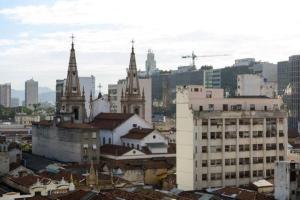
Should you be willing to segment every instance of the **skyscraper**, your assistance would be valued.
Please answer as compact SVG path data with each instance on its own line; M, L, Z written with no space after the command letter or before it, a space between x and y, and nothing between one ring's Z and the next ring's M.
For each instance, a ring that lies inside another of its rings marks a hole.
M38 102L38 82L33 80L33 78L31 79L26 81L25 84L25 106L29 108L33 109L34 104L37 104Z
M290 86L291 91L289 96L288 97L288 101L289 117L289 128L298 128L299 131L300 113L300 107L299 103L300 99L300 81L299 77L300 69L300 55L294 55L289 57L288 77L289 78Z
M0 105L3 105L5 107L10 107L11 103L11 84L9 83L5 83L7 84L0 84Z
M288 71L289 63L288 61L282 61L277 63L277 68L278 74L277 72L278 86L278 93L279 95L283 95L285 90L287 87L289 83L288 75Z
M152 74L153 71L156 70L156 62L155 60L153 51L150 49L149 48L147 55L147 59L145 63L146 68L146 72L148 76Z

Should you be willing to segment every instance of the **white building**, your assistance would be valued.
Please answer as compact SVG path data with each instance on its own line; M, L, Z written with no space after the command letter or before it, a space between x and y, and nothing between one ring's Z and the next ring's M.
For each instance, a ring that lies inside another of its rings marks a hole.
M121 104L122 88L124 92L125 91L126 85L126 80L121 80L117 82L119 83L117 84L109 84L108 87L108 91L110 98L111 108L111 112L116 113L122 113ZM139 86L141 90L144 90L145 98L145 120L150 123L152 122L152 82L151 78L146 78L148 79L139 79Z
M33 105L38 103L38 82L33 80L34 79L31 79L25 82L25 106L29 108L33 109Z
M276 199L283 200L295 200L300 199L300 191L299 193L300 187L300 164L299 162L289 161L281 161L276 163L274 178L275 191L274 195Z
M11 105L11 84L9 83L5 83L7 84L0 84L0 105L1 105L5 107L10 107Z
M233 98L223 98L223 89L208 89L202 86L194 86L185 86L177 88L176 104L176 117L177 173L176 171L178 188L185 190L192 190L213 187L235 186L244 185L257 180L271 176L274 174L275 161L287 159L287 113L283 108L283 103L281 99L261 98L245 98L241 97Z
M266 96L272 98L276 96L277 92L277 82L271 82L266 80L262 75L258 74L241 74L237 76L237 96Z

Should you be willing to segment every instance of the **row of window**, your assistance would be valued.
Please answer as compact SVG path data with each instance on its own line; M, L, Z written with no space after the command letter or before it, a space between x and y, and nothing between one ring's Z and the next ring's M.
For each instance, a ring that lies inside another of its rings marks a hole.
M225 125L237 125L237 121L239 124L240 125L250 125L251 123L250 117L245 119L225 119ZM210 124L211 126L215 126L215 125L219 126L223 125L223 119L210 119ZM252 120L253 125L263 125L264 123L264 118L253 118ZM266 125L276 125L277 119L278 118L266 118ZM208 125L208 119L202 119L202 125ZM279 118L279 122L281 125L284 121L284 119L283 118ZM195 127L197 124L197 120L195 120Z
M225 139L236 139L237 137L237 132L235 131L228 131L230 132L225 132ZM210 139L222 139L222 132L210 132ZM239 138L250 138L250 132L248 131L239 131ZM262 138L263 136L263 131L253 131L252 133L252 137L255 138ZM266 133L266 137L276 137L277 133L277 131L275 130L267 130ZM207 132L203 132L202 135L202 139L208 139L208 135ZM284 133L283 130L279 130L279 137L284 137ZM198 137L198 133L196 131L195 136L196 141Z
M222 180L222 173L211 173L210 176L210 178L212 181L217 180ZM237 178L236 174L237 176L236 172L225 172L225 179L235 179ZM239 177L240 178L250 178L250 171L241 171L238 173ZM255 177L263 177L263 170L254 170L252 176ZM270 176L274 175L274 169L267 169L266 172L266 176ZM202 181L207 181L208 179L208 175L206 174L202 174ZM197 174L195 177L195 178L197 182Z
M211 160L210 161L210 166L222 166L222 159L213 159ZM230 166L233 165L233 166L237 164L236 161L238 159L232 158L230 159L225 159L225 164L226 166ZM261 164L264 162L264 158L262 157L253 157L252 160L253 160L253 164ZM241 165L245 165L250 164L250 158L239 158L239 164ZM266 163L274 163L276 160L276 156L267 156L266 159ZM202 160L202 167L208 167L208 161L206 160ZM279 160L282 161L284 160L284 158L283 156L279 156ZM195 161L195 165L196 169L198 167L198 163L196 159Z
M215 146L210 146L210 152L213 153L222 152L222 145L219 145ZM236 145L225 145L225 147L224 151L227 152L235 152L236 150ZM246 145L239 145L239 152L250 151L250 145L248 144L244 144ZM276 143L267 143L266 146L266 150L276 150L277 148L277 147ZM263 145L264 144L253 144L253 151L255 151L264 150ZM202 146L202 153L207 153L208 151L208 146ZM284 150L284 145L283 143L279 143L279 150ZM197 153L197 146L195 146L195 153Z

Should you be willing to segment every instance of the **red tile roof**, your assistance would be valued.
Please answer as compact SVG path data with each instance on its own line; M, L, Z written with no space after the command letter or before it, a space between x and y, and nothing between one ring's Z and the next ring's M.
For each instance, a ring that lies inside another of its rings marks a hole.
M115 113L100 113L100 114L96 116L92 122L90 123L91 125L101 129L113 130L114 129L133 116L134 114Z
M133 139L137 139L139 140L144 138L154 131L154 129L144 128L134 128L130 130L127 134L122 136L121 138Z

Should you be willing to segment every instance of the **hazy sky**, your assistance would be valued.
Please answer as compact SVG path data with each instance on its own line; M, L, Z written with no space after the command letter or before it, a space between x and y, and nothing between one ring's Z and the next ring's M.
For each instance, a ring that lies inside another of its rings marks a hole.
M205 64L212 65L216 68L232 65L235 58L254 57L258 60L275 62L288 59L289 55L300 54L300 0L284 0L280 1L272 0L175 0L45 0L0 0L0 83L11 82L14 89L23 89L25 80L33 78L39 81L40 86L47 86L54 89L56 79L65 78L68 64L71 33L75 35L75 44L79 74L81 76L95 75L97 85L100 81L106 91L108 83L114 83L125 76L129 61L130 47L130 40L134 37L136 50L138 68L144 70L146 55L148 48L153 49L157 62L157 66L161 69L175 69L180 65L190 64L190 60L181 59L182 55L190 54L194 50L197 55L218 54L231 54L226 57L203 58L196 61L198 67Z

